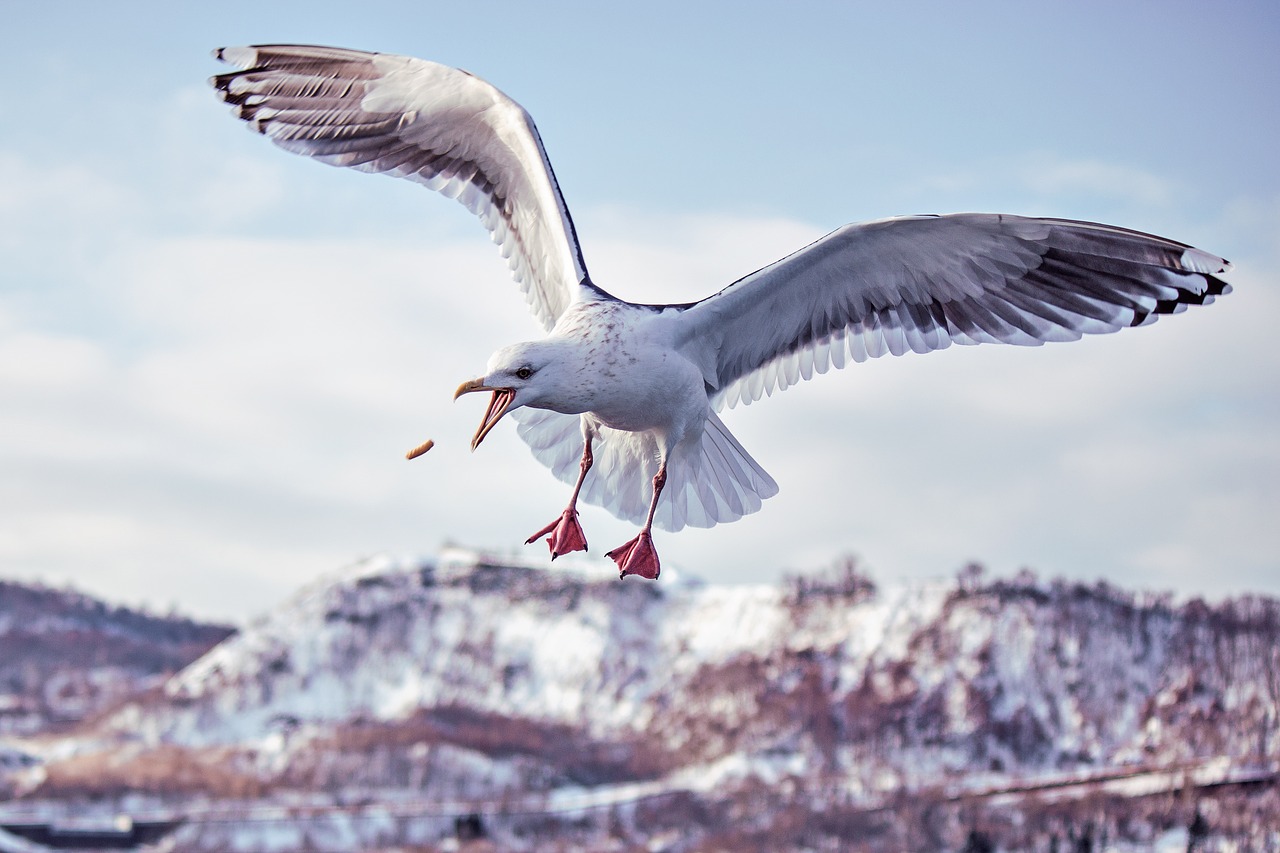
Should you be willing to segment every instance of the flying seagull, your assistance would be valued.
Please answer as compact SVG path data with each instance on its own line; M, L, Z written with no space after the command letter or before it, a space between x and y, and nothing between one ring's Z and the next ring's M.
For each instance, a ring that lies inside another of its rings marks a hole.
M273 45L219 49L214 56L238 69L211 81L239 118L283 148L334 165L407 178L459 201L480 218L505 257L546 337L504 347L490 357L484 376L462 383L455 394L492 393L471 445L474 450L505 415L511 414L534 456L574 489L568 505L558 518L526 541L546 537L553 557L588 548L576 508L580 499L642 526L637 537L608 553L624 576L658 577L661 566L650 531L715 526L756 511L779 487L724 426L717 412L866 358L983 343L1037 345L1141 325L1231 291L1216 275L1231 268L1222 258L1162 237L1091 222L977 213L901 217L848 225L696 302L668 305L635 304L613 297L589 277L573 223L530 114L496 88L465 71L414 58L320 46Z

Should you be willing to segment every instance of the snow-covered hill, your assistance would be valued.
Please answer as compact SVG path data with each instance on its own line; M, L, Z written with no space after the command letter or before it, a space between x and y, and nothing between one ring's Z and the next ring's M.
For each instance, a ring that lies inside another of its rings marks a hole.
M569 809L584 849L603 849L685 827L679 850L735 834L747 846L803 823L822 813L837 822L813 831L814 850L863 820L869 849L901 847L930 823L883 816L934 803L933 850L967 838L1013 839L996 812L972 806L963 822L959 804L1035 794L1040 823L1022 808L1018 832L1071 832L1080 794L1115 795L1273 778L1280 752L1280 603L1255 597L1215 605L1023 577L987 583L975 567L936 585L879 589L849 561L826 575L768 587L622 582L589 562L535 569L455 549L428 560L375 557L315 584L94 727L46 767L45 783L30 795L53 803L131 791L151 794L148 807L196 817L235 797L251 827L254 807L300 798L327 821L359 801L399 843L435 843L450 824L439 816L476 814L511 847L536 823L542 843L569 829L544 813ZM1137 836L1195 816L1158 809L1128 823ZM356 828L348 848L372 843ZM1266 794L1250 807L1280 809Z
M229 626L200 624L178 616L160 616L109 604L80 593L28 584L0 581L0 735L30 735L80 722L149 687L188 664L232 632Z

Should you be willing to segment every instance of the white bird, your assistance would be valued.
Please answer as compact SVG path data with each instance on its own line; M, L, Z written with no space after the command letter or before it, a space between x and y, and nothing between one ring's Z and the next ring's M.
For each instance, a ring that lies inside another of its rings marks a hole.
M992 214L913 216L849 225L697 302L674 305L634 304L609 295L589 278L572 222L533 121L523 107L469 72L414 58L317 46L274 45L219 49L214 55L238 68L211 81L241 119L285 149L334 165L408 178L458 200L480 218L500 247L547 337L497 350L483 376L462 384L455 395L487 390L493 394L472 443L473 450L508 412L537 459L574 488L567 509L529 541L546 536L553 557L588 547L575 508L581 499L643 526L635 539L610 552L621 574L657 578L661 565L650 534L654 525L670 531L738 520L777 492L777 485L727 430L716 412L740 402L747 403L851 361L979 343L1037 345L1140 325L1231 291L1216 275L1231 267L1219 257L1165 238L1096 223Z

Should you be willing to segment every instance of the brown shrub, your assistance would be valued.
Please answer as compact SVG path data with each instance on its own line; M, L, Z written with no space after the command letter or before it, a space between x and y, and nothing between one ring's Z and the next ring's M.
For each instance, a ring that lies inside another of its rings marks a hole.
M191 749L170 745L134 751L103 752L77 756L46 765L47 777L34 793L36 797L64 798L118 796L129 793L200 795L222 798L242 798L264 796L269 786L246 766L239 770L236 764L246 764L232 749Z

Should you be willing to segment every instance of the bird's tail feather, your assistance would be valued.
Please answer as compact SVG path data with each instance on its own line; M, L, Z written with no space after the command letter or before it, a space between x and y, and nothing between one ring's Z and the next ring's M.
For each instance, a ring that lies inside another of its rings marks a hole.
M667 483L655 517L655 526L673 532L686 526L707 527L736 520L761 508L762 501L778 493L777 484L736 440L714 412L707 421L700 444L685 451L677 450L669 460ZM600 425L593 447L594 465L581 492L581 500L602 507L622 519L641 525L645 519L659 460L657 444L651 435L614 430ZM518 433L536 457L563 482L574 483L584 444L580 416L523 408L511 413L518 422Z

